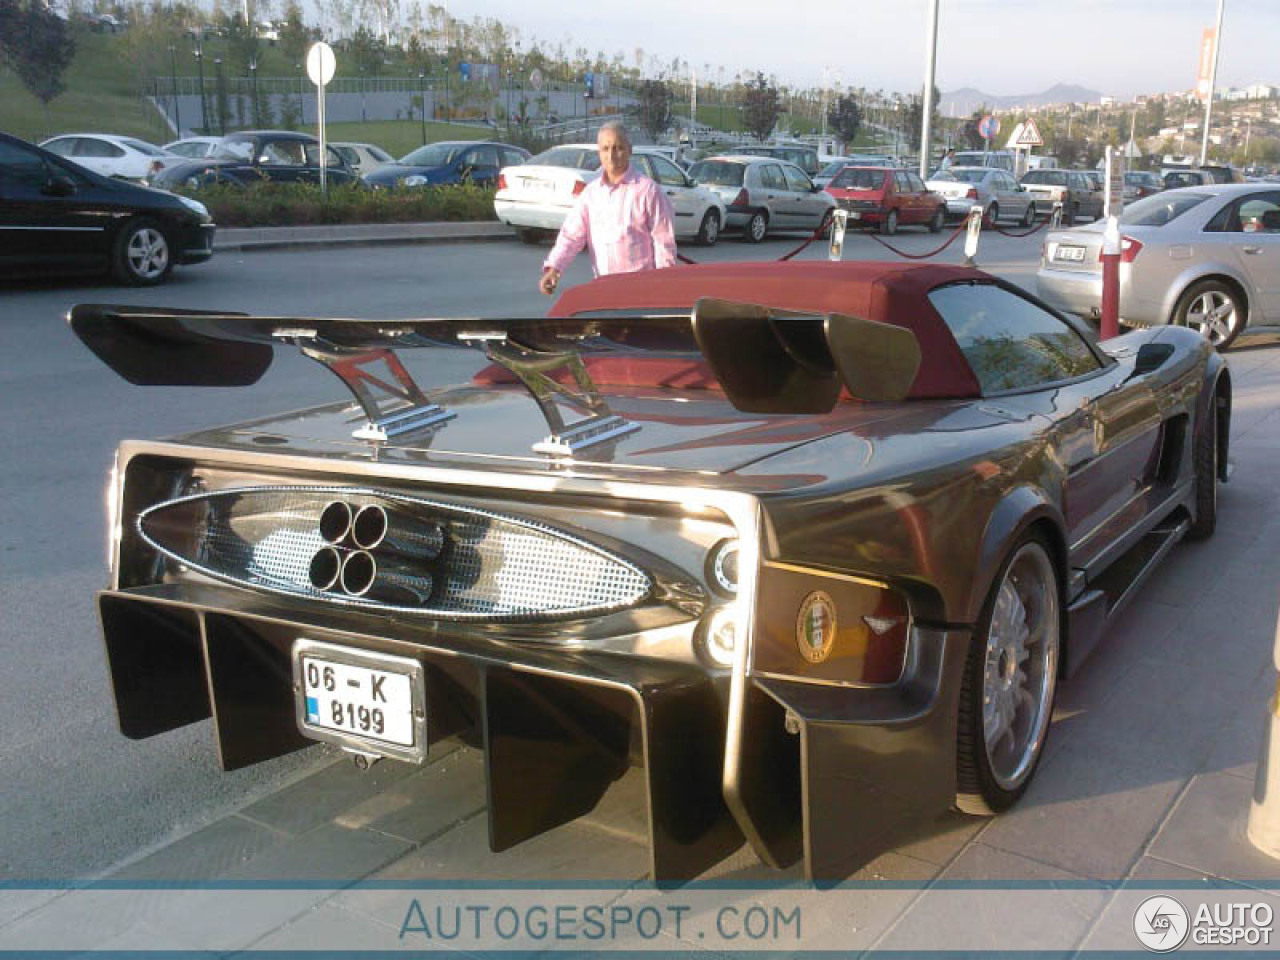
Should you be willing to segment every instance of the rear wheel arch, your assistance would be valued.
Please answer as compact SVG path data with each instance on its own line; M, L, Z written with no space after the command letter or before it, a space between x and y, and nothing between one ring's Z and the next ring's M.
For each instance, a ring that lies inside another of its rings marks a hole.
M1245 314L1245 328L1247 328L1251 304L1250 298L1240 281L1230 274L1218 272L1189 276L1180 286L1172 286L1178 291L1169 303L1166 318L1166 323L1173 324L1179 308L1188 291L1198 284L1208 281L1216 281L1228 286L1240 300L1244 306Z
M1059 510L1042 491L1030 486L1020 486L1006 493L992 511L984 531L975 566L975 575L968 595L964 620L969 623L977 623L983 605L994 584L998 572L1013 545L1028 532L1039 532L1048 546L1050 555L1062 577L1066 578L1069 567L1069 554L1065 533L1065 524ZM1069 601L1064 590L1064 603Z

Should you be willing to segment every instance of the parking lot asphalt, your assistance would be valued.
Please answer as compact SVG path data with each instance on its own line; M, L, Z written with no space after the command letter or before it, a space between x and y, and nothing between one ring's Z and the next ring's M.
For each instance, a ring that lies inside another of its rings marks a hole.
M918 948L956 930L985 931L999 940L975 939L972 948L1034 949L1067 944L1065 955L1110 946L1135 915L1114 893L1224 889L1280 910L1280 863L1251 846L1245 832L1270 697L1277 692L1272 658L1280 599L1280 492L1280 337L1259 337L1228 353L1235 391L1231 445L1234 476L1221 490L1217 533L1207 541L1178 545L1079 673L1061 686L1045 758L1029 791L1014 809L990 821L951 814L925 826L857 871L841 900L805 900L818 923L838 925L843 954ZM498 854L488 849L483 756L460 742L445 741L421 768L383 760L365 772L336 751L332 763L273 794L116 865L93 890L0 888L0 951L198 949L223 957L246 952L432 949L457 945L406 939L406 901L419 890L446 891L477 884L522 891L592 888L611 904L638 906L666 896L648 885L644 785L628 773L587 816ZM769 905L805 895L800 870L772 871L745 847L704 875L718 904ZM299 228L297 237L263 234L263 243L383 242L325 228ZM665 929L645 950L702 952L699 940ZM1049 924L1015 894L1026 889L1054 892ZM467 225L479 239L505 226ZM938 949L969 946L952 935ZM853 895L857 920L842 912ZM234 908L216 899L239 894Z

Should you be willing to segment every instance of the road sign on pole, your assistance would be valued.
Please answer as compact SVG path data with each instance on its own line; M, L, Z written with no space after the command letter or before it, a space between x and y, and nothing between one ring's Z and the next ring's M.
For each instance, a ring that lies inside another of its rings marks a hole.
M325 87L333 78L336 68L336 59L332 48L324 42L317 42L308 50L306 64L308 76L317 87L317 119L319 146L320 183L323 196L327 198L327 159L325 117Z
M1027 148L1039 146L1043 146L1044 142L1042 137L1034 120L1029 118L1023 124L1015 143L1015 147L1023 147Z
M1000 123L998 118L992 115L985 115L979 123L978 128L979 135L989 141L998 135L1000 128Z

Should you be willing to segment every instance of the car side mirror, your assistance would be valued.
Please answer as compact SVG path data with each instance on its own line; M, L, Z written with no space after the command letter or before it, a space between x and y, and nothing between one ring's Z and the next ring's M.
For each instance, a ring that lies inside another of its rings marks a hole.
M73 195L76 191L76 184L70 178L62 176L55 176L50 178L44 186L41 191L44 195L56 197L63 197Z
M810 192L813 193L821 192L824 188L814 183L811 187Z

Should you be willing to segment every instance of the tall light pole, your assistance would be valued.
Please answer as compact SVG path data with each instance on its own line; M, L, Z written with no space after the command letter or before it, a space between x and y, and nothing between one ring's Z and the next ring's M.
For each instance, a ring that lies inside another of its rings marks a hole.
M1204 124L1199 162L1203 166L1206 162L1212 111L1213 100L1216 88L1216 80L1225 0L1218 0L1213 52L1211 63L1209 87L1206 98Z
M922 118L921 147L919 161L919 172L921 179L927 179L930 172L928 168L931 151L933 96L935 81L938 13L939 0L930 0L927 31L925 83Z
M171 87L175 120L175 125L177 129L177 137L182 138L182 130L180 112L180 101L176 84L176 50L174 45L170 44L168 48L171 60Z
M425 73L420 71L418 78L420 82L421 108L420 112L421 118L421 127L422 143L425 147L427 140L427 133L425 113L426 107L426 98Z
M257 76L257 65L256 54L250 60L248 65L251 75L251 84L253 103L253 122L255 127L261 126L259 107L259 98Z
M197 65L200 88L201 114L201 128L205 133L209 133L209 124L203 67L202 28L197 28L193 35L194 47L193 51Z

